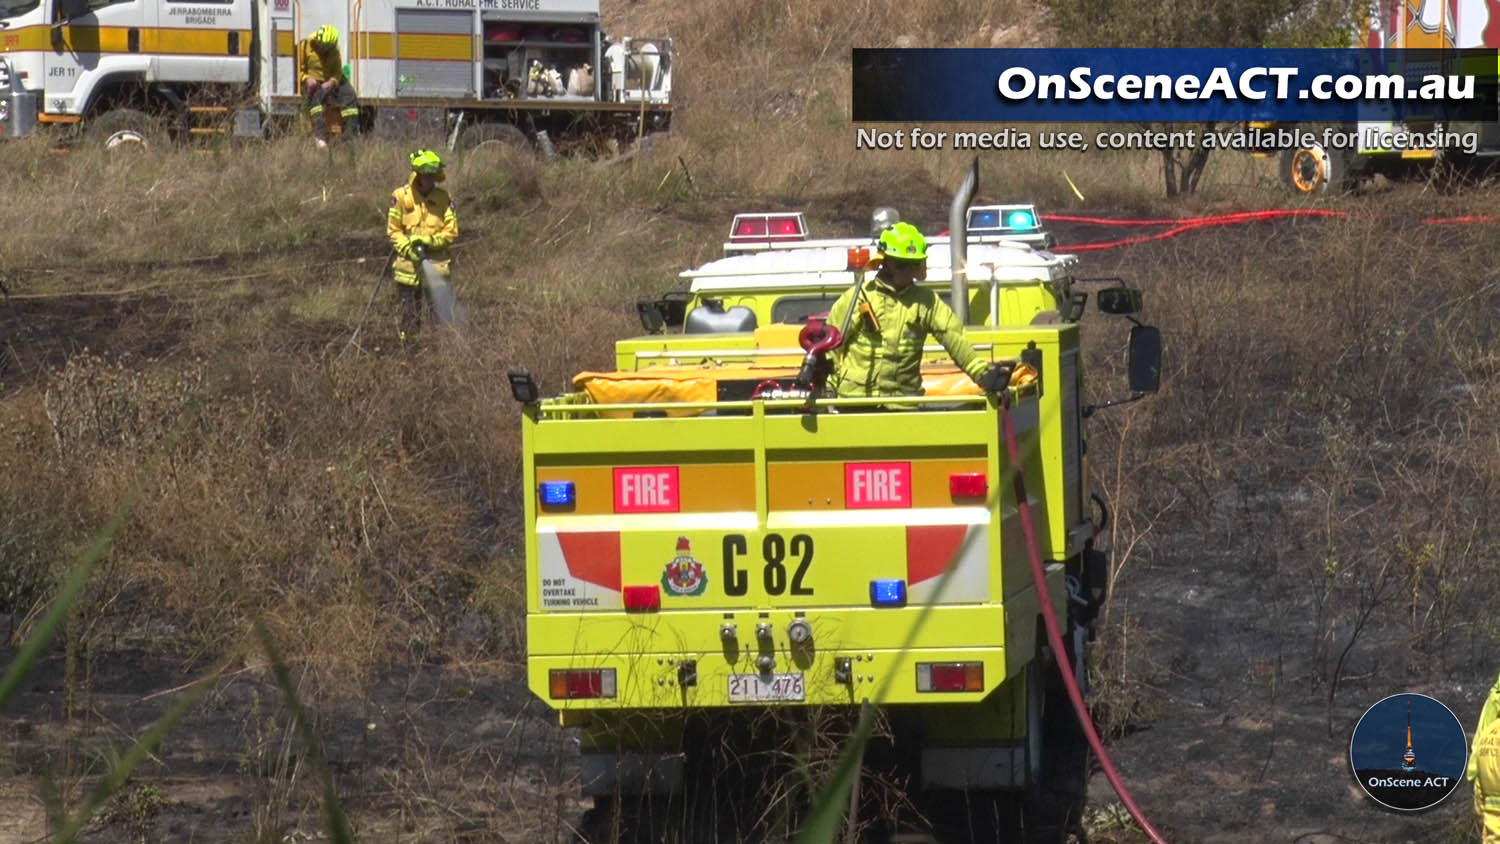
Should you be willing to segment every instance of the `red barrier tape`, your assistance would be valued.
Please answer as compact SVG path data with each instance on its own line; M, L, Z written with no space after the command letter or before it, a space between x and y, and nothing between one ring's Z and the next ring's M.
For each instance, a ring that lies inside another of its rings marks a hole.
M1425 224L1457 224L1480 223L1491 223L1500 222L1500 217L1481 215L1469 215L1467 216L1451 217L1443 218L1437 217L1425 218L1421 221Z

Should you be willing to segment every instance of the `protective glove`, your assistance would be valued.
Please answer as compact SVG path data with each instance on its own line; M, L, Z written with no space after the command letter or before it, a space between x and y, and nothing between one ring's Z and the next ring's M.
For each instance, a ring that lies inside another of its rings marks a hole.
M991 393L1002 393L1009 387L1012 369L1011 365L1004 363L992 363L977 381L985 391Z
M428 247L428 237L424 235L417 235L409 238L407 242L406 249L410 258L414 260L420 260L425 259Z

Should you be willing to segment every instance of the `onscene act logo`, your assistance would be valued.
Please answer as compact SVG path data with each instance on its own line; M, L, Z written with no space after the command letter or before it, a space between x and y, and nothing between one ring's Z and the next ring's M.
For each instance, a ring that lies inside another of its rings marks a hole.
M1371 706L1356 725L1351 738L1350 763L1355 778L1370 797L1383 806L1402 811L1419 811L1433 807L1450 795L1462 779L1466 765L1468 749L1463 729L1455 715L1441 702L1422 694L1401 694L1388 697Z

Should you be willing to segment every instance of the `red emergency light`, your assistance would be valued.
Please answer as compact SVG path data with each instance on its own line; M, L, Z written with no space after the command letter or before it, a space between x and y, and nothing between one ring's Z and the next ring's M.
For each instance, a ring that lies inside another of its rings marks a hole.
M661 606L661 586L654 585L625 585L622 590L624 607L626 611L642 612L659 610Z
M731 226L730 243L765 242L785 242L802 241L808 239L808 231L803 215L799 212L792 213L749 213L736 215Z
M988 489L986 472L972 472L970 473L951 473L949 479L950 493L953 498L983 498L987 496Z

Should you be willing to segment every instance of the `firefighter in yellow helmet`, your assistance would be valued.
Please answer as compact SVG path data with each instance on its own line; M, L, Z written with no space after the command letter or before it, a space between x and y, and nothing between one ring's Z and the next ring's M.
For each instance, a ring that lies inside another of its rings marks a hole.
M338 43L339 33L332 25L323 25L299 43L297 60L299 83L312 125L318 148L326 148L329 134L326 111L329 107L338 109L346 133L359 132L359 106L355 90L346 77Z
M977 355L964 335L963 326L952 310L933 290L915 284L926 276L926 241L920 231L908 222L896 222L879 232L880 265L875 277L864 282L860 291L848 290L831 307L828 323L841 328L851 307L857 308L844 341L830 385L839 397L908 396L923 394L920 369L923 347L929 334L935 336L962 370L977 382L989 367L989 361Z
M412 174L407 183L393 191L387 218L387 233L396 254L393 272L401 305L400 336L403 341L414 338L419 328L426 299L422 280L424 272L435 272L445 283L451 275L450 245L458 238L458 225L454 205L447 191L436 185L445 179L443 160L436 152L424 148L410 155Z
M1474 785L1474 808L1482 824L1481 841L1485 844L1500 844L1500 679L1496 680L1485 702L1475 733L1466 776Z

